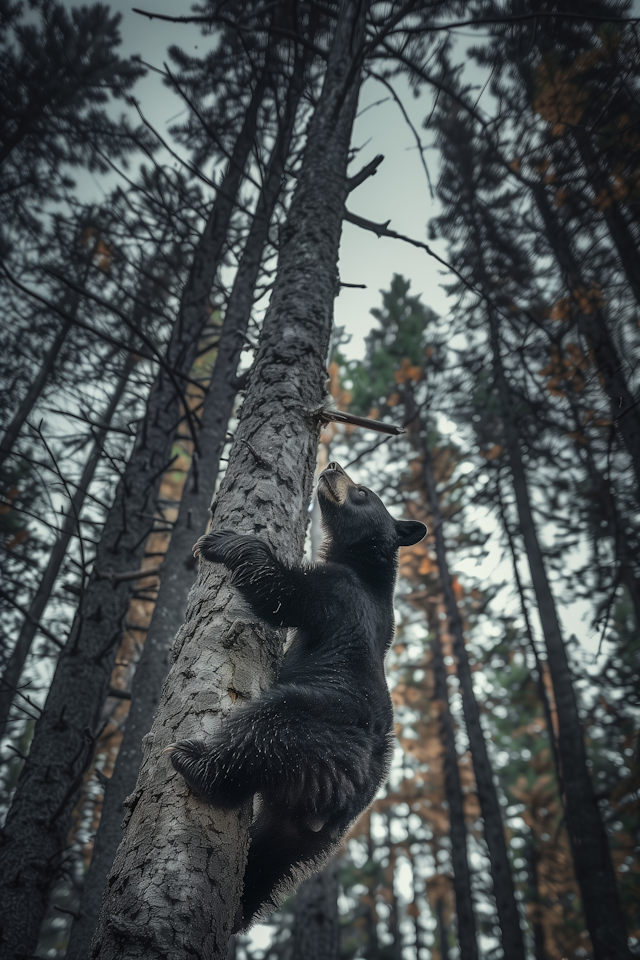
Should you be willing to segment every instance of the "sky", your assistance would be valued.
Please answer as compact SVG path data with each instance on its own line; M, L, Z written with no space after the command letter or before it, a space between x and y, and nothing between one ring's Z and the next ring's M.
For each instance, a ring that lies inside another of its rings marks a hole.
M363 87L352 143L360 149L350 169L351 174L380 153L385 157L376 175L357 188L349 198L348 206L354 212L377 223L391 220L390 228L425 242L427 220L438 213L438 205L431 198L414 136L386 89L376 81L368 80ZM343 232L339 265L341 280L346 283L365 284L366 290L343 288L335 304L335 322L353 337L345 352L350 356L361 356L363 340L373 323L369 310L380 305L380 289L388 288L394 273L401 273L412 281L412 293L420 293L426 303L439 313L446 312L446 298L440 285L443 281L442 268L423 251L399 241L382 238L345 222ZM146 63L162 69L168 46L175 44L191 54L204 54L212 42L212 38L202 36L197 25L171 23L149 19L133 12L132 4L126 0L111 0L110 7L122 15L123 54L139 54ZM164 137L170 125L185 108L181 99L163 84L159 76L151 72L133 90L146 117ZM424 143L429 143L430 135L420 127L431 106L429 94L415 100L402 79L395 84ZM164 15L189 15L190 3L175 4L175 0L139 0L140 8ZM94 185L86 184L84 189L107 192L113 185L112 178L93 177ZM432 182L437 180L437 151L429 148L426 157ZM431 246L442 256L447 255L443 244L436 242ZM370 106L385 98L387 102Z
M379 153L385 157L377 172L350 195L347 208L376 223L390 221L390 228L421 241L427 241L427 221L439 213L439 202L432 198L413 133L387 91L378 81L368 80L363 85L351 146L360 148L349 172L354 173ZM380 290L388 288L394 273L401 273L411 281L412 293L421 295L423 302L443 316L447 313L447 298L441 285L450 282L451 274L423 251L401 241L380 238L345 221L340 250L339 269L342 282L366 285L366 289L342 288L335 302L335 321L352 339L341 350L350 358L362 357L363 341L374 322L369 310L381 304ZM151 20L134 12L130 0L111 0L110 7L122 15L123 54L139 54L143 61L161 70L169 47L173 43L193 55L204 55L213 39L202 35L198 25ZM152 70L135 86L134 93L146 118L169 140L168 129L185 107L183 101ZM559 609L566 635L577 634L584 650L594 654L599 640L587 624L588 605L581 601ZM428 147L433 135L422 127L433 103L429 91L416 99L402 77L393 83L424 145ZM501 581L509 576L503 550L495 544L481 570L466 571ZM191 3L172 0L137 0L141 9L168 16L189 15ZM438 184L438 151L430 146L424 153L432 184ZM464 61L466 48L479 37L460 30L457 37L457 56ZM483 88L485 77L465 63L465 75L477 83L478 93ZM114 186L112 178L94 179L93 188L104 193ZM446 246L443 241L427 242L440 257L447 258ZM487 89L478 103L490 110L490 94Z

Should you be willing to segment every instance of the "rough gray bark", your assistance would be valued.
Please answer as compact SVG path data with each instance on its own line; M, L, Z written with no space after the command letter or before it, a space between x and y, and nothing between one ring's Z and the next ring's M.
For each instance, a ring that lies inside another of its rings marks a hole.
M87 585L70 634L59 661L44 709L37 722L29 756L22 772L0 842L0 960L33 954L46 904L49 885L58 873L69 830L71 815L84 772L91 762L102 705L109 686L113 663L129 604L131 584L98 577L99 572L125 573L139 568L154 515L161 476L169 463L174 429L179 420L180 400L176 386L181 386L193 366L202 330L207 322L209 297L245 166L252 147L263 83L257 85L224 177L195 254L165 358L149 394L145 418L140 423L131 457L120 482L97 549L94 571Z
M433 665L435 684L435 699L441 704L439 719L444 755L445 790L449 808L451 849L453 872L453 883L456 902L457 928L461 960L477 960L478 955L471 889L471 877L467 855L467 840L462 787L460 779L452 716L450 712L441 640L437 633L432 642Z
M291 960L338 960L340 953L340 929L337 903L339 862L335 857L324 869L307 880L297 890L294 906L293 951Z
M49 599L72 537L78 529L78 522L90 484L97 468L110 424L127 383L134 364L133 358L129 357L103 414L101 426L96 429L93 443L80 480L65 517L58 537L52 548L47 564L35 594L30 604L16 643L0 680L0 729L6 729L6 723L22 670L43 613Z
M419 418L414 439L423 457L423 476L434 522L434 536L439 574L453 642L453 650L456 661L456 670L460 683L464 718L470 745L479 802L484 823L484 834L489 853L491 873L504 953L511 960L525 960L525 951L499 802L493 778L493 773L481 724L479 706L475 697L470 666L465 646L462 622L454 592L446 554L443 520L434 477L430 452L422 434ZM406 419L410 424L418 415L408 389L405 394L407 409Z
M530 502L526 475L521 456L517 427L513 417L513 403L502 363L497 320L492 310L488 308L494 379L502 412L504 436L512 474L521 534L525 545L542 628L544 635L557 712L559 732L558 743L559 762L564 793L563 797L576 877L580 887L586 924L592 941L595 960L622 960L626 955L626 932L606 835L600 816L589 770L583 735L568 662L554 600L547 578Z
M86 956L98 920L104 886L122 836L123 802L133 792L143 757L143 738L151 728L169 666L169 657L174 638L183 621L189 592L194 582L196 565L191 553L192 544L206 530L222 452L237 390L236 374L252 310L254 291L274 209L280 192L303 84L305 60L301 57L297 60L285 105L285 109L251 227L237 271L219 337L217 357L201 414L198 435L200 454L194 453L170 542L160 573L160 587L141 656L132 683L132 700L123 739L112 776L106 788L100 823L83 891L79 918L74 922L67 954L69 960Z
M91 960L119 958L222 960L239 902L250 812L247 808L225 812L209 807L191 795L163 752L175 739L212 732L238 699L246 699L272 680L283 638L248 619L220 566L203 564L190 597L186 623L176 638L172 666L151 733L145 739L145 756L134 794L129 799L129 822L108 881L99 925L90 950ZM281 556L293 559L302 555L319 431L316 412L324 397L325 367L337 281L337 258L347 186L346 173L350 136L358 98L360 64L356 58L364 38L365 3L343 3L330 53L322 93L310 124L305 155L285 230L281 231L279 267L226 476L213 512L213 525L262 535Z

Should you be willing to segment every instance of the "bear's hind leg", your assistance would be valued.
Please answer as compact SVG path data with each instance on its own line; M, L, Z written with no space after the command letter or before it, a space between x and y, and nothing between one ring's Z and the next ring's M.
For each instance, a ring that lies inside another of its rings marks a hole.
M319 831L312 830L300 820L274 815L273 811L263 810L251 829L251 840L244 878L244 887L241 906L241 918L236 923L233 932L246 931L261 915L265 906L276 908L279 889L284 884L283 894L287 894L286 885L288 881L293 884L299 876L299 869L327 855L335 843L335 832L327 825Z

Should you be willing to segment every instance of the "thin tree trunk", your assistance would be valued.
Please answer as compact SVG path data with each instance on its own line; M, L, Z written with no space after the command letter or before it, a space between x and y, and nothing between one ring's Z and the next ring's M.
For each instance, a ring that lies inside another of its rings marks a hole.
M544 927L542 921L542 907L538 882L538 863L539 855L532 841L527 849L527 858L529 867L530 883L532 890L531 901L533 908L530 920L533 932L535 960L549 960L545 947Z
M132 700L123 738L112 776L107 786L98 830L82 896L79 918L74 922L67 954L69 960L86 957L98 920L104 886L122 836L123 802L133 792L143 757L143 738L151 728L169 666L170 652L175 636L183 621L189 592L195 581L195 562L190 554L193 543L206 529L227 429L237 391L236 373L251 315L254 291L274 209L280 192L304 79L305 59L299 58L289 90L285 112L268 166L264 184L227 306L218 344L217 357L201 414L198 435L200 454L194 452L176 520L160 574L160 586L151 622L132 683Z
M23 425L41 394L52 371L58 355L65 341L72 324L70 320L64 320L51 346L45 355L37 374L6 430L0 444L0 470L10 455Z
M499 470L496 470L496 483L498 498L498 505L503 528L509 545L515 582L525 625L525 633L535 660L538 677L538 692L542 705L549 738L551 754L558 782L560 797L562 798L564 792L556 731L553 723L552 710L545 684L545 672L547 668L545 664L540 658L533 638L525 594L518 566L516 549L512 533L506 516L500 483Z
M636 574L634 563L635 552L629 541L626 531L626 523L618 511L614 489L610 481L598 468L589 443L585 443L578 451L584 455L586 470L591 482L594 498L597 498L601 506L601 516L607 521L609 534L614 541L615 556L618 562L618 577L616 584L623 582L629 593L633 606L637 624L640 626L640 583ZM573 398L569 395L571 404L575 430L579 431L583 429Z
M72 296L68 315L64 317L62 324L50 348L46 353L36 376L7 428L0 444L0 470L11 453L24 423L38 400L50 376L54 369L56 360L76 319L80 298L79 292L74 292ZM84 266L81 279L83 286L87 281L98 240L97 237L83 258Z
M212 732L237 700L254 695L272 680L282 646L282 635L250 621L229 586L228 577L219 565L203 564L188 604L187 621L176 639L172 664L152 731L145 740L145 757L134 793L128 800L129 820L108 881L98 928L89 953L92 960L155 958L221 960L226 956L228 937L239 903L251 809L222 811L204 804L189 792L163 752L175 739ZM319 431L317 412L324 398L325 368L337 278L336 265L347 186L346 175L350 137L358 97L360 65L357 56L363 43L366 5L347 1L341 9L321 95L309 128L306 150L286 226L282 231L278 272L263 327L259 350L226 475L213 513L216 526L259 533L284 557L292 559L302 555Z
M102 418L102 423L96 430L93 444L79 483L64 519L60 533L51 551L48 562L35 594L30 604L16 643L0 680L0 729L5 730L10 709L27 656L66 554L71 538L77 531L80 536L79 520L86 496L99 462L110 424L128 381L134 362L131 355L126 362L125 368L116 385Z
M423 458L423 476L434 522L434 536L439 574L453 642L453 647L462 698L463 712L469 740L480 806L484 824L484 834L489 853L491 873L505 956L512 960L525 960L525 951L499 802L493 778L493 773L481 724L479 706L475 697L470 667L465 646L462 622L454 592L446 555L443 521L434 477L430 451L421 431L421 422L411 392L406 389L407 423L415 422L415 442Z
M99 577L102 572L122 573L138 569L151 528L161 476L169 464L174 429L179 420L180 400L176 386L184 383L196 358L200 336L207 322L210 291L220 260L235 199L253 143L263 86L258 83L230 161L195 254L165 358L149 394L145 417L140 423L132 455L118 486L97 550L94 573L88 583L69 638L61 654L42 715L37 722L29 756L24 766L0 842L0 960L12 960L17 953L33 955L46 905L49 885L58 873L66 844L71 815L84 774L91 762L101 711L130 600L130 584Z
M444 912L442 899L438 899L435 906L438 931L438 937L440 946L441 960L449 960L448 929L444 919ZM504 958L508 957L507 953Z
M477 960L478 955L471 889L471 877L467 855L467 836L464 812L464 801L460 777L452 716L450 712L441 640L436 632L431 644L435 685L435 699L439 706L440 731L444 754L445 791L449 808L454 890L456 902L457 926L461 960Z
M335 857L324 869L303 883L297 892L294 903L293 949L292 960L338 960L340 953L340 929L337 903L339 862Z
M608 230L619 256L623 272L636 301L640 306L640 257L638 253L637 243L627 222L620 204L611 196L610 201L601 208L601 213L607 225ZM580 137L576 130L572 130L572 135L589 180L596 195L602 190L609 190L611 171L601 171L598 157L592 141L590 132L584 132Z
M570 671L554 601L545 572L543 557L534 523L524 466L522 462L517 428L513 419L511 395L502 364L497 321L492 311L488 309L494 377L503 418L504 434L513 480L521 533L525 545L542 628L544 634L557 711L559 730L558 747L564 793L564 803L576 877L580 887L586 924L593 944L595 960L621 960L625 955L624 946L617 947L608 940L626 945L625 923L618 897L615 877L606 836L599 813L587 762L586 751Z
M591 312L586 312L575 291L588 289L588 285L581 275L578 259L574 252L571 241L565 228L550 203L543 183L532 190L547 234L547 239L561 269L566 276L574 305L578 331L583 335L592 353L595 366L601 377L602 386L611 403L611 414L631 460L636 480L636 499L640 502L640 411L635 398L626 381L623 360L619 355L606 318L602 310L595 303Z

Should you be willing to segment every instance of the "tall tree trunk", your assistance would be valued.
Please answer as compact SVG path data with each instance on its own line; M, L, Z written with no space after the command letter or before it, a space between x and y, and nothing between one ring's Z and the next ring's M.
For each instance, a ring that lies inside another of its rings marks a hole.
M492 310L487 308L493 361L493 372L503 420L504 436L512 474L521 532L527 554L542 629L544 634L557 711L559 730L558 747L564 793L564 803L576 877L580 887L586 923L593 945L595 960L621 960L625 956L626 932L606 835L599 813L587 762L586 751L570 671L554 601L545 571L543 557L534 523L524 466L522 461L517 428L513 416L512 399L502 363L497 320ZM620 947L613 945L616 940Z
M526 854L529 868L530 884L532 892L530 902L533 908L530 915L530 920L533 932L534 950L535 960L549 960L545 947L544 927L542 921L542 907L538 882L538 864L539 854L532 840L528 847Z
M600 374L603 389L610 401L612 419L616 425L631 460L636 480L636 498L640 503L640 411L635 398L626 381L623 358L619 354L603 310L595 304L590 312L584 309L578 292L588 289L589 285L581 275L578 258L575 253L568 233L557 214L552 208L544 184L540 183L532 190L544 224L548 242L561 269L566 276L573 303L578 331L583 335L593 356L594 364Z
M229 812L210 807L191 795L163 752L175 739L212 732L238 699L246 699L272 681L282 646L282 634L249 621L220 565L203 564L189 602L187 621L176 639L171 667L151 734L145 739L145 757L134 793L128 800L129 820L108 881L98 928L89 953L92 960L125 960L143 955L148 960L198 958L223 960L239 901L246 852L250 805ZM337 258L347 186L346 174L350 137L357 104L366 4L351 1L342 4L320 98L310 124L304 159L281 244L278 271L228 468L213 514L215 526L260 533L282 557L293 559L302 555L319 431L317 411L324 398L325 367L337 280Z
M11 454L23 425L39 398L50 376L54 369L57 358L77 315L80 298L79 292L73 292L68 315L64 318L61 326L44 358L36 376L8 426L0 443L0 472L6 460ZM97 236L90 248L82 258L85 267L80 273L79 279L82 285L86 284L95 252L100 238Z
M599 470L590 445L586 438L584 445L580 444L578 452L582 454L587 474L591 483L593 498L600 503L600 516L607 522L608 528L606 533L613 538L615 554L618 564L616 587L621 582L626 586L633 606L637 624L640 626L640 583L635 570L635 552L626 533L627 523L620 515L616 501L616 494L610 479ZM581 432L583 428L576 405L571 394L569 395L574 421L574 430Z
M626 220L620 203L610 194L609 203L601 206L601 212L620 259L620 263L636 302L640 306L640 257L636 241ZM579 133L576 128L571 128L572 136L583 164L589 181L596 195L603 190L611 192L611 184L612 174L610 170L601 168L600 159L594 146L591 131L584 130Z
M294 918L292 960L337 960L340 956L340 929L337 903L338 895L338 879L339 865L336 857L324 869L304 882L297 892L294 903Z
M477 960L478 955L471 889L471 877L467 854L467 836L464 812L464 801L460 777L452 716L450 712L441 640L436 631L431 644L435 685L435 699L438 703L441 740L443 745L444 759L445 792L449 808L451 845L452 849L453 883L456 902L457 926L461 960Z
M438 934L438 939L440 947L441 960L449 960L448 928L444 919L444 909L442 899L438 899L435 906ZM508 957L507 953L504 958Z
M72 324L71 320L64 320L53 342L44 357L37 374L3 435L0 445L0 470L11 453L23 425L40 396L53 369L58 355L65 341Z
M439 574L453 642L453 647L462 698L463 713L468 734L480 806L484 824L484 834L489 853L491 873L505 957L511 960L525 960L525 951L499 802L493 778L493 773L481 724L479 706L475 697L470 667L465 646L462 622L454 592L445 549L444 524L435 482L430 451L421 430L422 424L411 393L408 386L405 391L406 419L409 426L413 423L414 441L423 458L423 476L434 522L434 536Z
M77 488L65 516L60 533L51 551L48 562L35 594L30 604L16 643L0 680L0 729L6 729L6 723L22 670L40 621L49 599L72 537L77 531L80 536L79 520L86 496L101 457L102 449L113 417L126 386L135 361L130 356L112 394L103 416L101 425L96 429L94 441Z
M29 756L24 766L0 842L0 960L14 960L17 954L33 955L46 905L48 887L58 872L66 844L71 815L85 770L91 762L100 713L110 680L115 655L129 605L130 584L99 577L100 572L124 573L138 569L152 525L160 479L169 462L175 426L180 418L179 388L190 372L197 353L200 336L208 319L209 295L220 260L235 199L254 140L257 114L264 86L258 82L214 204L195 253L165 357L150 392L145 415L139 426L133 452L118 487L97 550L94 572L87 585L67 643L62 651L43 712L38 720Z
M176 520L160 574L160 586L151 622L133 680L131 706L113 774L107 786L98 830L82 896L79 918L74 922L67 954L69 960L86 957L98 920L104 886L122 836L123 802L133 792L143 757L143 738L151 728L169 666L170 650L177 632L183 621L189 592L195 581L195 562L190 554L193 543L206 529L227 429L237 391L236 374L252 311L254 291L274 209L280 192L304 80L305 59L301 56L296 64L279 130L245 247L235 277L218 342L217 357L201 414L198 435L200 454L194 452Z
M548 666L540 659L533 637L524 589L520 575L517 553L512 532L507 519L501 487L499 468L496 468L496 482L498 506L503 529L506 535L512 560L512 567L521 609L525 625L525 633L536 664L538 693L543 709L554 767L558 781L559 792L561 799L564 793L556 730L553 723L552 708L545 683L545 677Z

